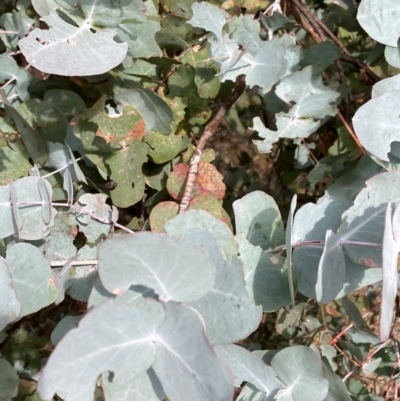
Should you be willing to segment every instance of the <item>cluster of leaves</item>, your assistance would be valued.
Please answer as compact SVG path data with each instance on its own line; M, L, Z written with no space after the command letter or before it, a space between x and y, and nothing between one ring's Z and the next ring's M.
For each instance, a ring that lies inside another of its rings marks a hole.
M0 400L51 400L55 397L69 401L112 400L231 400L234 394L237 400L372 400L365 377L374 373L392 380L389 387L378 394L396 398L400 358L393 324L398 279L397 264L400 247L400 134L397 109L400 97L400 49L398 45L400 10L395 0L329 1L277 0L273 1L109 0L20 0L0 5L0 107ZM239 94L244 82L246 89L224 120L238 132L251 132L253 143L245 145L267 155L277 175L275 185L267 189L246 172L246 166L230 168L224 177L217 169L221 155L196 143L195 135L217 127L230 104L230 92ZM178 213L186 187L192 188L187 212ZM372 320L376 310L381 313L378 324ZM367 309L358 302L358 297L369 303ZM303 174L307 184L299 185Z

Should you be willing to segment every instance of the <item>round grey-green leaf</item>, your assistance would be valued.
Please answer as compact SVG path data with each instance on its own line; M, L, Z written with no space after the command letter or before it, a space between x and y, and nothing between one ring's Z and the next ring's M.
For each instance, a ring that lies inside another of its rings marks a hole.
M21 306L14 288L10 271L4 259L0 256L0 324L0 331L8 324L16 320L20 314Z
M17 396L18 390L19 379L17 373L12 366L6 359L0 358L0 399L6 401L10 400Z
M128 43L118 43L114 41L114 31L93 26L89 20L79 20L75 17L75 22L79 21L79 27L71 24L52 12L41 19L51 28L47 30L35 29L26 37L19 41L19 47L29 63L34 67L46 73L68 76L85 76L101 74L107 72L121 63L127 52L128 48Z
M400 30L400 5L398 0L363 0L360 5L358 11L357 18L360 24L371 38L388 46L397 47L397 42Z
M310 348L305 346L296 346L283 349L274 356L271 362L271 366L276 372L279 380L283 385L283 389L278 392L278 396L283 393L288 393L286 399L291 399L294 401L320 401L324 400L328 392L329 382L323 375L321 362L318 355Z
M400 141L400 115L398 111L400 108L400 90L392 90L372 99L358 109L353 119L353 125L356 133L361 143L368 152L382 160L389 161L388 154L391 150L391 143L394 141ZM373 120L370 116L374 116Z
M57 293L55 282L50 266L38 248L28 243L18 243L11 246L7 251L6 263L9 267L14 287L21 305L20 317L33 313L49 305L55 301Z
M6 186L1 186L0 189L0 238L5 238L9 236L14 234L15 231L10 200L10 189L8 185Z
M131 235L116 236L106 241L100 246L98 251L99 275L103 285L110 292L117 295L123 295L131 285L143 285L154 290L163 301L173 300L182 302L195 300L206 294L213 286L215 279L215 267L213 263L203 250L195 245L180 239L157 233L144 232Z
M146 371L153 363L157 347L153 340L156 335L157 330L164 320L164 309L162 304L152 300L138 306L119 303L110 300L105 302L88 312L80 322L78 328L70 330L60 342L52 353L42 373L38 383L38 393L43 399L50 400L56 392L62 392L66 395L65 399L73 401L93 401L93 396L97 379L100 374L107 371L113 371L116 377L122 379L128 375L134 376Z

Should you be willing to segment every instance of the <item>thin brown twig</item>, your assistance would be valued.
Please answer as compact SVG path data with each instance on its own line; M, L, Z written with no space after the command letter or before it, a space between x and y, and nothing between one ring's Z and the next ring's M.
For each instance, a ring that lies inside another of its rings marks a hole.
M328 38L342 50L343 54L341 57L342 61L348 62L356 66L361 70L363 70L374 84L382 79L372 71L365 63L351 55L351 54L346 47L330 30L322 21L313 14L298 0L290 0L290 3L295 7L291 7L294 17L298 19L303 28L310 34L317 43L324 41Z
M360 149L362 153L362 154L366 154L366 152L355 133L349 124L344 117L340 110L338 110L338 115L345 127L355 142L356 144Z
M194 45L190 46L187 47L176 59L179 64L187 54L199 46L201 46L207 37L208 36L202 36ZM164 86L170 77L172 75L177 71L178 65L174 64L171 68L170 70L163 78L152 90L156 93L160 88L162 86Z
M295 18L298 23L303 27L305 31L309 33L316 43L318 43L322 42L322 40L311 24L310 25L309 21L301 11L297 8L291 4L292 6L291 8L291 12Z
M333 345L349 330L354 326L354 323L351 323L348 325L342 330L334 337L333 337L329 343L329 345ZM364 313L362 316L363 319L373 312L376 307L374 307L374 308Z
M368 76L372 83L374 83L378 82L382 79L377 75L367 66L360 60L352 56L350 56L346 54L342 54L341 58L340 59L345 62L355 65L359 70L364 70L367 76Z
M235 88L230 97L222 105L214 117L206 126L202 136L200 138L190 162L190 166L187 178L183 197L180 204L179 213L184 213L189 205L191 198L191 193L197 177L198 168L204 148L207 142L217 130L226 114L231 107L241 95L244 91L246 85L244 74L239 79Z
M157 92L160 88L160 87L165 85L165 84L168 80L172 74L173 75L176 71L177 69L177 65L173 65L169 71L157 85L153 88L153 92Z
M339 78L339 82L342 84L346 84L346 80L344 72L342 63L340 59L334 61L338 72ZM345 95L344 100L345 108L344 106L345 116L349 115L348 114L350 109L350 104L351 98L350 93L349 93Z
M291 0L301 14L303 14L305 18L306 18L313 29L318 35L320 39L320 41L326 41L327 39L322 29L315 19L318 19L316 18L312 18L315 16L311 13L310 13L306 6L305 6L298 0Z
M309 12L310 18L314 20L316 24L318 24L327 36L341 49L345 56L349 58L354 61L357 66L361 69L364 69L366 73L373 82L377 82L380 81L380 77L375 74L372 70L370 70L368 66L360 60L352 56L346 47L330 30L322 21L313 14ZM296 1L298 0L291 0Z
M368 354L360 363L356 364L357 367L362 367L378 352L384 347L391 341L393 340L389 339L388 340L380 344L376 349L372 349ZM351 376L355 373L356 369L353 368L344 378L343 376L342 382L344 382Z

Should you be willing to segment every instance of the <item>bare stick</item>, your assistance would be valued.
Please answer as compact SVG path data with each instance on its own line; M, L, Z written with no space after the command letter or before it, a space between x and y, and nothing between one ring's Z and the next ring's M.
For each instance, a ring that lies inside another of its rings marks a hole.
M338 115L345 127L355 142L356 144L360 149L362 153L362 154L366 154L366 152L355 133L340 111L339 109L338 111Z
M177 62L178 60L179 64L186 55L187 54L192 51L197 47L202 45L205 40L207 39L207 35L205 35L198 40L196 44L193 45L188 47L177 57ZM172 66L170 70L156 86L152 89L155 93L159 90L161 86L165 85L171 75L172 75L177 71L178 65L177 66L176 64Z
M305 15L304 16L309 22L313 29L318 35L320 39L320 41L324 41L327 39L324 33L319 25L315 20L313 17L313 14L309 12L309 11L300 1L296 0L291 0L301 14Z
M191 197L192 190L197 177L198 168L206 143L217 130L227 112L236 101L240 97L244 90L246 85L245 82L245 77L243 74L239 79L235 88L231 95L218 111L211 121L207 124L203 133L197 145L191 160L183 197L180 204L179 213L184 213L188 207Z
M329 29L323 22L308 10L306 6L302 4L299 0L290 0L292 6L293 15L299 19L302 26L313 38L318 44L326 39L325 35L335 43L342 51L344 53L341 57L342 61L345 61L357 66L360 70L364 70L367 75L374 84L382 79L374 73L365 63L351 55L345 46ZM306 23L304 23L304 19L308 19ZM293 8L297 9L293 10Z

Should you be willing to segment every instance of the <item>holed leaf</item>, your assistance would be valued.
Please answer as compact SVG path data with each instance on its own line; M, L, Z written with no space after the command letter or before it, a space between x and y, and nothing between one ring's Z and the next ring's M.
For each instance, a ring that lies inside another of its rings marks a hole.
M163 134L169 134L171 130L170 126L173 120L173 115L171 110L167 103L151 90L144 88L140 85L132 81L130 84L132 88L121 91L115 95L115 99L124 106L128 105L137 110L138 110L145 120L147 131L156 130Z
M105 107L106 97L101 97L92 108L88 109L81 115L74 125L74 132L81 138L85 151L107 153L120 149L142 139L145 134L145 123L142 117L136 110L129 106L125 107L122 115L116 117L112 117L105 112Z
M75 17L73 21L64 19L54 11L41 18L50 28L49 30L35 29L26 37L19 42L19 47L30 64L41 71L48 73L67 76L86 76L104 73L117 66L124 58L128 49L128 43L116 43L113 38L116 33L111 30L94 26L89 15L84 19ZM99 53L98 49L103 49Z
M117 183L117 187L111 191L111 197L115 206L125 208L135 204L142 199L145 188L145 183L142 171L142 166L147 160L148 146L142 142L138 142L114 152L106 159L106 163L110 166L111 172L111 178Z

